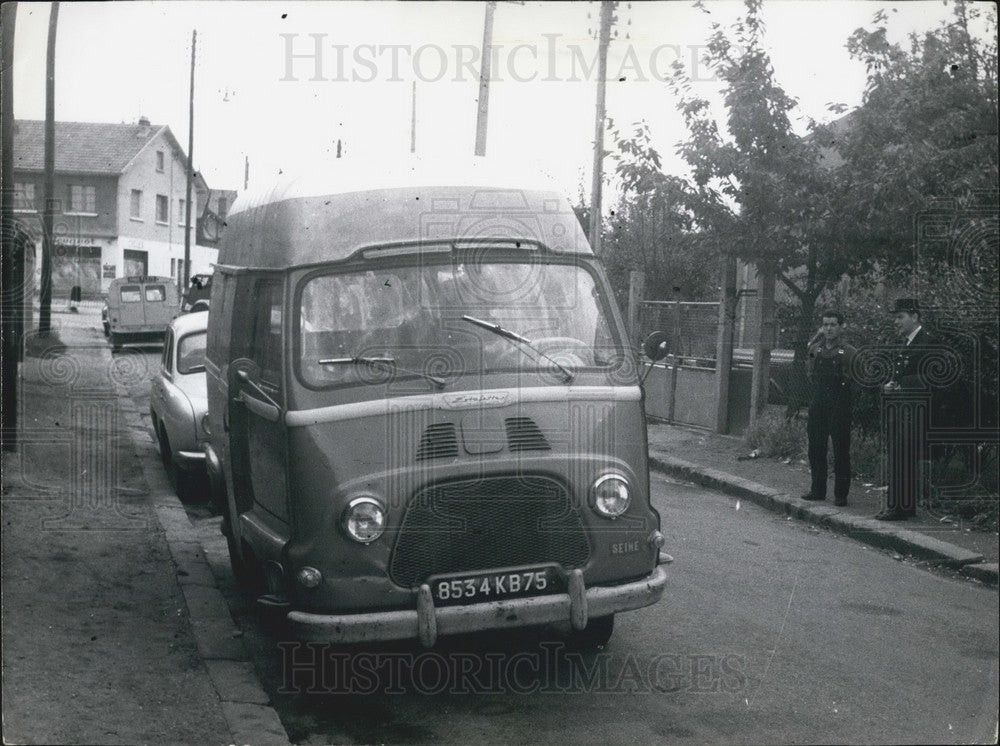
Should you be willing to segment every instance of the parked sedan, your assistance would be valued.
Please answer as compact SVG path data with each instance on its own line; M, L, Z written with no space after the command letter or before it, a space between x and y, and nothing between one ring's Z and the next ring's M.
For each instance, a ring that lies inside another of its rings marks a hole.
M204 360L205 355L208 311L181 315L172 321L167 328L160 367L152 379L150 402L152 424L159 446L162 461L179 497L185 501L193 501L205 492L205 457L200 445L206 440L207 400Z

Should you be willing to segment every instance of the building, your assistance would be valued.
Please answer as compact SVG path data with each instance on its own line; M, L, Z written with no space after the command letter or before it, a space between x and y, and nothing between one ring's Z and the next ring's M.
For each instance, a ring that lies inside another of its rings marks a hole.
M53 298L68 297L73 286L80 286L84 298L102 296L113 278L139 274L168 275L182 282L184 270L186 171L186 155L168 126L151 124L144 116L135 124L55 122L55 156L53 212L52 273ZM40 265L44 186L44 121L15 120L13 176L16 220L35 238L35 276L40 275ZM215 245L222 222L236 192L210 190L199 174L194 181L189 274L209 273L218 253Z

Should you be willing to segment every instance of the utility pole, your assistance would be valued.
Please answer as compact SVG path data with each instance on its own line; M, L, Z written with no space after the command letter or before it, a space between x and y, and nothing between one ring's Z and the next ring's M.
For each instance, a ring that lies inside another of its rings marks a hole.
M481 59L480 82L477 119L475 150L475 155L484 156L486 152L486 143L488 119L489 94L491 74L493 21L496 2L491 0L486 3Z
M47 336L51 328L51 296L52 292L51 261L53 246L54 173L55 141L54 103L55 93L55 53L59 7L59 2L52 2L50 11L47 46L46 107L44 157L44 201L39 324L39 335Z
M597 92L594 145L590 223L590 244L595 254L599 254L601 245L601 224L603 161L605 155L604 146L604 136L606 113L605 102L607 66L607 56L613 19L614 2L610 0L602 0L600 18Z
M13 107L13 51L17 3L7 2L0 7L2 32L2 82L0 86L0 180L0 219L2 223L2 279L0 286L2 293L2 362L0 366L0 389L3 393L0 408L0 439L3 451L16 452L18 387L17 376L23 330L24 257L24 242L14 220L13 169L13 132L14 128Z
M189 141L186 189L185 220L184 265L182 274L183 282L182 293L187 290L190 279L190 257L192 202L192 193L194 173L193 164L193 155L194 97L195 63L196 53L196 30L192 30L189 109Z
M416 148L416 82L414 79L411 86L411 135L410 152L415 154Z

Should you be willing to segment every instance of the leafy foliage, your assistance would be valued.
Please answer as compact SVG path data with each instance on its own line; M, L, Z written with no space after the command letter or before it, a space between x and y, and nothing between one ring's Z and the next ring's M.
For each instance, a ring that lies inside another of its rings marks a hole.
M791 340L799 367L818 319L817 302L846 276L861 277L874 272L913 290L916 277L935 277L957 270L978 294L976 301L948 294L935 299L940 307L996 308L996 295L987 289L996 285L997 95L996 17L980 18L980 7L957 1L951 21L922 36L910 36L908 48L888 42L886 13L876 12L871 28L855 30L848 41L849 52L867 66L868 82L862 107L829 125L812 124L810 136L800 139L792 130L789 116L797 103L779 86L764 46L759 0L746 0L746 15L727 33L715 23L704 62L724 85L725 123L714 120L706 100L695 95L682 65L676 63L671 83L687 126L687 139L677 145L693 173L684 195L701 228L727 240L727 249L745 261L777 265L779 278L797 302L797 319ZM969 31L970 24L986 19L994 32L985 43ZM896 269L914 273L905 281Z
M995 217L998 170L997 113L997 51L995 10L988 21L993 32L988 43L970 33L969 24L981 18L978 6L961 1L955 3L952 20L921 36L910 35L907 47L887 41L886 14L880 10L873 18L873 28L858 28L848 40L848 51L865 64L868 77L863 106L832 126L816 126L815 137L835 150L835 209L844 220L838 230L843 237L889 266L909 267L928 259L947 260L947 255L926 256L927 245L921 245L921 216L946 202L954 210L969 210L992 202Z
M648 127L643 123L634 124L630 137L624 137L611 121L609 126L616 144L616 175L621 191L607 226L605 261L616 290L627 294L629 269L642 269L646 275L646 295L651 298L693 300L714 299L716 294L714 264L710 259L714 248L707 237L697 232L693 214L685 207L689 200L683 180L663 174L659 154L651 145Z

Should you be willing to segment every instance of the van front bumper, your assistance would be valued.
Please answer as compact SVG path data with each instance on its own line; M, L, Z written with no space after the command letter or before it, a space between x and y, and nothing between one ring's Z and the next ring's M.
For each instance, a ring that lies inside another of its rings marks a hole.
M589 620L653 604L661 598L666 584L666 571L659 565L644 579L614 586L585 587L581 570L574 570L570 575L567 593L510 599L459 606L434 607L430 586L423 584L418 592L416 609L339 615L328 615L294 611L288 613L287 620L291 633L300 640L341 643L417 639L426 647L433 647L439 635L459 634L485 630L519 627L569 621L574 629L583 629Z

